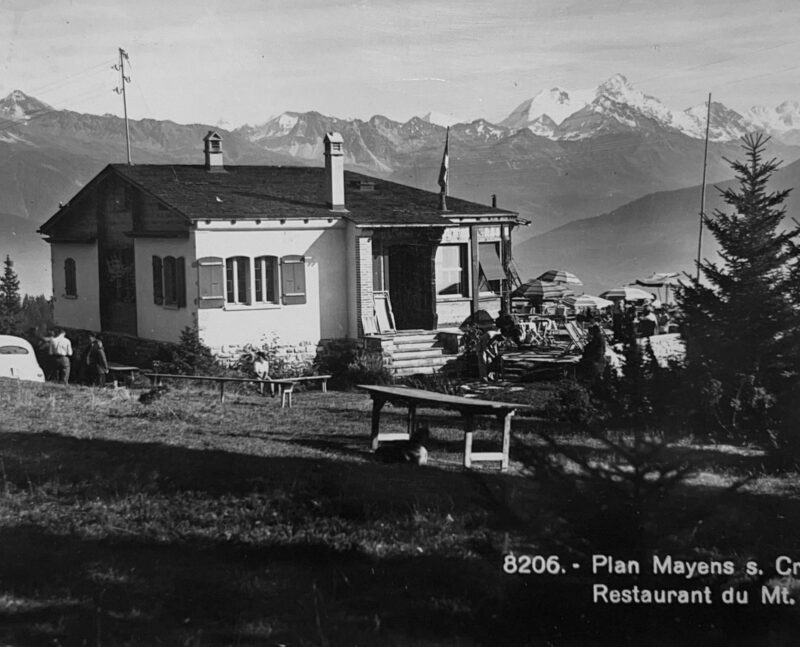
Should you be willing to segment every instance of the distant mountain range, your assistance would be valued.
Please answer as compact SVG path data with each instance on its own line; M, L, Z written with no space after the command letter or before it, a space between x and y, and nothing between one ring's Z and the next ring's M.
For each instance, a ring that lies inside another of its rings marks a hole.
M616 74L593 90L568 91L557 87L540 93L520 104L500 125L513 129L529 128L534 133L558 140L581 140L605 134L652 128L660 128L678 131L692 138L705 139L707 104L697 105L682 111L672 110L659 100L634 88L622 74ZM717 102L712 101L709 137L711 141L722 142L737 139L749 132L761 130L789 143L797 143L800 132L800 101L787 101L774 108L755 106L742 115Z
M650 194L603 215L575 221L525 241L518 245L515 251L524 280L535 277L550 268L568 268L585 282L579 291L597 295L602 290L630 283L653 272L686 272L694 277L698 242L701 189L699 185L678 190ZM800 160L778 170L770 180L768 191L776 191L800 187ZM711 216L716 208L729 213L732 209L721 200L720 190L737 184L734 180L707 187L705 212ZM786 203L786 223L791 224L791 217L800 221L800 193L791 192ZM703 236L702 258L716 259L716 242L706 229Z
M515 232L520 264L533 267L541 248L526 246L526 240L537 235L540 246L545 232L570 222L605 214L656 191L668 191L696 184L701 176L706 105L678 112L633 88L622 75L616 75L592 90L572 92L556 88L539 94L518 106L499 125L480 119L465 124L456 117L432 112L402 123L377 115L367 120L347 120L311 112L285 112L259 125L249 125L230 130L213 126L147 119L130 121L133 163L201 163L203 137L210 128L221 133L226 164L321 165L323 133L336 129L344 135L347 167L435 191L446 127L450 125L451 194L488 204L495 193L500 206L516 210L534 224ZM107 163L125 161L124 123L119 117L57 110L17 90L0 101L0 254L25 255L17 262L24 289L32 293L49 291L47 248L32 232ZM788 101L775 108L755 107L743 115L713 102L708 177L709 183L729 179L731 172L722 158L739 155L738 136L752 129L767 129L773 136L769 153L790 162L800 157L800 104Z

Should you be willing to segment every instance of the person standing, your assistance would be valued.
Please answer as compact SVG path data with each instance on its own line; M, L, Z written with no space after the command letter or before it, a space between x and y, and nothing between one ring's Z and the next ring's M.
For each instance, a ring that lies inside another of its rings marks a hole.
M639 321L639 328L640 336L645 337L650 337L658 333L658 324L656 316L649 307L645 307L643 316Z
M107 359L102 341L98 335L94 333L89 333L89 347L87 351L85 361L87 369L87 374L90 384L101 387L105 386L106 379L109 369Z
M55 380L55 371L54 358L51 354L51 347L54 335L54 331L48 328L40 339L36 349L37 359L42 367L47 381Z
M50 354L55 365L56 377L56 381L62 383L66 386L69 380L71 365L71 358L73 351L71 341L67 338L63 329L56 329L55 333L50 342Z

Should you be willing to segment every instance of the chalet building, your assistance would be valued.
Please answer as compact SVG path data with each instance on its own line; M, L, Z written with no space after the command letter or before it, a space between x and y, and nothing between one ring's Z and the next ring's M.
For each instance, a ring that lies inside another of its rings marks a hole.
M222 139L213 131L204 138L205 165L108 165L39 229L51 246L55 319L61 326L122 334L175 343L184 327L196 325L205 344L216 350L258 343L270 333L284 346L317 346L321 339L393 339L408 330L431 332L459 325L476 307L498 311L510 261L511 230L522 222L516 213L450 197L443 212L438 194L344 170L342 137L332 132L325 137L325 167L228 166L224 163Z

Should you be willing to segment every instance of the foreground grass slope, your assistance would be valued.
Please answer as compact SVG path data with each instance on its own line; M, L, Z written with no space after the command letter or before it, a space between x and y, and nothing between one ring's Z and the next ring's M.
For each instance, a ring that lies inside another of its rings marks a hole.
M591 604L591 583L609 580L583 571L554 576L511 576L502 571L505 551L558 555L563 562L587 564L591 554L608 552L624 559L657 553L694 558L772 561L777 554L800 555L800 485L795 474L769 474L759 453L686 446L670 448L673 458L696 464L694 477L641 510L613 483L592 481L564 459L559 470L539 462L554 451L538 440L532 420L515 418L511 473L460 469L461 436L457 417L442 412L422 411L434 434L431 465L424 468L377 464L368 450L370 400L361 393L302 393L292 410L281 410L275 400L244 392L220 405L212 391L175 390L148 407L127 392L0 381L0 643L26 645L696 645L784 645L800 634L797 615L791 607L740 606L637 608ZM603 448L573 434L559 434L562 444L597 461L613 460ZM762 577L711 578L691 585L758 587L775 575L767 569ZM387 407L383 423L402 429L405 412ZM615 577L615 585L645 584L648 579ZM748 475L752 480L734 491L728 486ZM496 442L495 432L483 431L481 442Z

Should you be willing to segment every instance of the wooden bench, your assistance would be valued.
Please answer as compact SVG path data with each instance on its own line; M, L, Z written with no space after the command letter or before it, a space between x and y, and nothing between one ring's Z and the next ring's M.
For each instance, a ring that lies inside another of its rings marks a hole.
M469 468L476 462L493 461L500 462L502 471L508 470L509 462L511 419L517 410L533 411L530 405L476 399L450 395L413 388L385 386L360 385L357 387L368 392L373 399L371 435L371 448L376 451L381 441L398 440L407 440L417 427L416 411L418 407L440 408L458 411L462 415L464 434L464 449L463 466ZM474 418L479 415L495 416L502 424L502 448L500 452L473 452ZM381 410L386 402L408 406L407 433L380 433L379 428Z
M321 375L273 379L226 377L187 375L156 373L147 373L146 375L154 386L160 384L161 378L172 379L181 379L195 381L217 382L219 389L220 402L224 402L225 396L225 385L230 382L243 383L269 384L272 390L277 385L281 398L281 408L292 407L292 395L295 384L310 381L321 381L322 392L327 392L327 380L332 376L328 375Z

